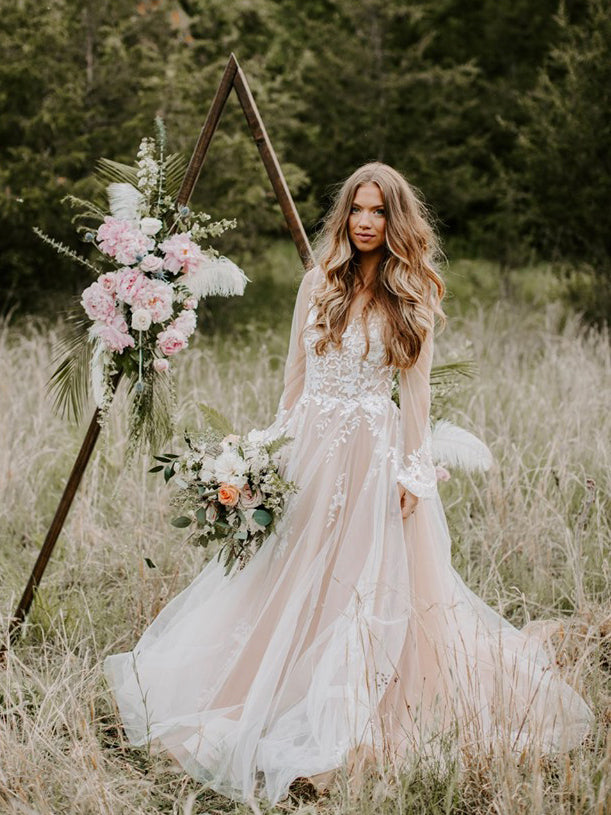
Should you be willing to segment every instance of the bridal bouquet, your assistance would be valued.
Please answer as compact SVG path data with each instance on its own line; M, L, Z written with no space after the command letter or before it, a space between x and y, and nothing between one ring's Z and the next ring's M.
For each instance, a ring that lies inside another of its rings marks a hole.
M181 508L184 513L170 522L178 528L195 527L191 536L196 544L206 547L212 542L219 541L218 559L224 563L226 576L237 563L237 569L242 569L272 531L284 511L288 496L298 490L295 482L285 480L279 473L280 449L292 439L284 435L268 442L263 431L252 430L245 436L228 433L222 437L213 430L198 434L186 433L187 450L180 455L168 454L153 457L160 463L149 472L163 472L167 484L171 478L178 491L172 501L173 505ZM209 415L215 412L207 408Z
M60 253L84 265L96 278L84 290L80 299L81 312L68 316L73 328L58 354L59 364L49 382L56 393L56 405L71 407L76 419L89 385L97 405L100 425L105 422L119 376L125 375L132 398L129 415L130 456L144 440L155 450L172 435L174 396L170 378L173 358L188 345L197 325L197 305L204 296L242 294L247 278L239 268L207 243L235 225L235 221L223 220L212 222L208 213L197 213L175 201L185 168L184 159L179 154L166 155L166 136L162 120L156 119L156 138L142 138L134 167L103 159L98 162L96 177L105 189L108 207L67 195L67 200L81 212L75 217L81 237L95 248L93 259L85 258L36 229L37 234Z

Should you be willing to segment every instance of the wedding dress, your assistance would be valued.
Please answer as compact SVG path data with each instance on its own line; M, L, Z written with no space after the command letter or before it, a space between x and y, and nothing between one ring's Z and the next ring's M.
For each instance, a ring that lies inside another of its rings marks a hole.
M169 751L192 776L235 800L249 801L256 793L275 803L286 795L291 782L302 775L323 786L331 771L347 762L424 754L453 732L465 750L479 750L500 742L518 750L535 740L544 752L563 751L579 744L591 727L593 715L583 698L560 677L542 641L512 626L467 587L450 562L450 535L437 489L431 450L429 376L434 345L430 331L415 367L400 373L400 410L391 399L392 368L385 366L380 315L350 320L339 348L330 345L323 357L316 356L311 293L322 272L317 268L306 273L297 295L281 400L275 422L265 431L270 438L285 432L295 440L284 449L284 475L299 485L276 529L245 568L226 577L219 561L212 559L193 582L161 611L131 652L109 656L104 665L128 738L135 746L154 742ZM402 519L398 481L420 499L412 516ZM366 335L371 345L365 359Z

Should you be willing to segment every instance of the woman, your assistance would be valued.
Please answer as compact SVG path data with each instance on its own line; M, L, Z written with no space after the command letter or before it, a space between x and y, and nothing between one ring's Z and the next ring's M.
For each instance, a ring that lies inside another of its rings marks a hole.
M296 777L308 777L322 789L335 768L347 763L357 775L363 761L402 758L415 751L433 754L453 731L462 750L485 749L499 743L518 750L531 740L546 751L565 750L579 743L591 725L592 713L582 698L554 672L553 663L540 642L515 628L469 590L450 563L450 540L432 463L429 413L434 314L442 319L443 284L435 268L436 240L422 204L406 180L390 167L375 162L361 167L343 184L323 228L318 265L305 274L297 295L282 395L276 419L266 432L270 438L285 433L294 438L283 461L284 475L299 484L278 527L244 570L225 578L222 565L214 560L157 617L131 653L110 656L104 665L130 741L138 745L157 739L194 777L237 800L251 800L258 793L277 803ZM400 411L390 397L394 370L399 369Z

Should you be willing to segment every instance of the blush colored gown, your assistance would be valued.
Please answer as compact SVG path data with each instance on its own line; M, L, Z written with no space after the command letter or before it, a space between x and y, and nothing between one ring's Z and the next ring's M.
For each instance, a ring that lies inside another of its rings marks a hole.
M346 763L356 773L366 759L400 760L417 750L426 756L451 733L463 749L476 751L500 742L517 751L536 741L544 752L564 751L580 743L592 725L593 714L583 698L561 678L541 641L515 628L469 589L451 565L450 539L431 457L429 372L434 348L431 331L415 366L400 375L400 411L391 399L392 368L385 366L379 315L370 316L367 328L359 315L348 324L340 349L329 346L324 357L316 356L311 293L322 273L316 267L303 277L296 301L281 401L274 423L265 431L270 438L284 432L295 438L284 450L284 475L300 485L278 526L244 570L225 578L223 566L215 559L158 615L131 652L109 656L104 665L128 738L136 746L155 741L172 754L190 775L229 797L248 802L256 794L274 803L284 797L295 777L309 777L322 788L334 769ZM413 515L402 520L398 481L420 498ZM366 327L371 349L363 360Z

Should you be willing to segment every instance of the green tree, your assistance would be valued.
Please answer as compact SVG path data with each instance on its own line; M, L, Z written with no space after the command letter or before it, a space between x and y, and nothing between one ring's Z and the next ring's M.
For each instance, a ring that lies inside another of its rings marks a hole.
M0 48L5 56L0 65L0 142L3 151L0 166L0 255L3 261L0 270L4 308L13 304L30 305L40 298L43 303L50 291L77 291L83 288L84 270L62 261L31 233L35 224L67 243L76 243L69 212L59 201L68 192L90 194L93 161L103 154L120 160L133 157L140 135L150 132L158 101L171 81L172 51L177 51L178 37L162 12L141 13L131 0L107 2L60 0L49 5L26 0L18 4L1 0Z
M609 319L611 312L611 161L608 154L611 141L611 22L608 5L604 0L589 0L587 16L581 24L571 24L563 7L557 18L562 34L561 42L552 50L541 71L535 88L523 98L522 105L526 120L518 132L519 155L523 163L515 179L517 188L528 200L528 223L532 245L544 256L556 262L558 268L565 271L575 268L587 272L590 285L580 276L573 293L590 318L599 322Z

